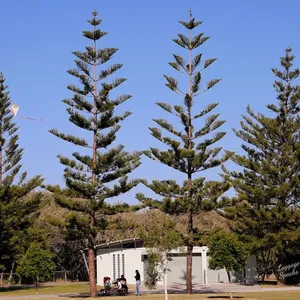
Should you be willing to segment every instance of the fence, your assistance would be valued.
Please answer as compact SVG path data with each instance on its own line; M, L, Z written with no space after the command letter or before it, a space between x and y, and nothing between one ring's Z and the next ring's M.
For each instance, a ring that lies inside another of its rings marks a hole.
M14 273L0 273L0 286L8 285L12 285L21 284L21 278L18 274Z
M68 281L69 277L68 279L68 271L54 271L53 274L53 282L60 281L64 281L64 282Z

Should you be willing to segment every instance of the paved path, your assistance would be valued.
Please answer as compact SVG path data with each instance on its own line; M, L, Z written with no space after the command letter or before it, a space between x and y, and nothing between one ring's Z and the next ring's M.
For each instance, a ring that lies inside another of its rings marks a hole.
M193 291L196 293L225 293L230 291L235 292L250 292L279 291L292 291L296 290L300 291L300 287L275 287L277 286L271 287L262 287L259 285L255 285L233 284L226 284L222 283L222 284L197 285L193 285ZM168 286L168 291L171 293L175 293L184 292L185 290L185 285L177 284L179 285L172 285ZM157 287L156 292L164 292L164 287L160 285L160 286ZM143 291L147 292L147 290Z

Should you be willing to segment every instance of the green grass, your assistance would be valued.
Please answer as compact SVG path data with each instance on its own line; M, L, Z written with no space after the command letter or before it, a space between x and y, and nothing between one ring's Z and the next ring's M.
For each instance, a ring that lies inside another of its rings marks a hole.
M84 293L89 292L89 285L86 283L75 283L73 284L51 285L40 285L39 288L39 294L52 294L73 293ZM36 291L35 292L35 288L23 286L21 287L15 286L17 287L12 287L6 288L0 287L0 296L4 296L31 295L35 295Z

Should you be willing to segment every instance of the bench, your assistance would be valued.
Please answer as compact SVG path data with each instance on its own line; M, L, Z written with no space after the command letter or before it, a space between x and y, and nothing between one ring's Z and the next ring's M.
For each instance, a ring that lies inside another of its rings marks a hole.
M126 289L124 288L120 288L122 289L117 289L118 294L121 296L125 296L127 293L126 294Z
M105 287L105 288L100 290L100 294L103 295L110 295L111 291L111 287Z

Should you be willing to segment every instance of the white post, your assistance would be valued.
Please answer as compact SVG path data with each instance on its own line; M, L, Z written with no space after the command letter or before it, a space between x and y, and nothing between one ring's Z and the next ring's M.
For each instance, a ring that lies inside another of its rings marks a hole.
M167 281L167 269L168 261L167 254L166 251L163 255L163 260L162 258L163 266L163 271L162 269L163 273L164 285L165 296L165 300L168 300L168 296Z
M201 255L202 265L202 270L203 284L208 284L207 273L208 275L208 264L207 255L208 247L204 246L205 247L202 247Z
M164 284L165 296L165 300L168 300L168 296L167 283L167 271L165 271L164 276Z
M80 250L81 254L82 253L86 268L88 274L89 274L89 270L85 255L83 251L84 250Z

